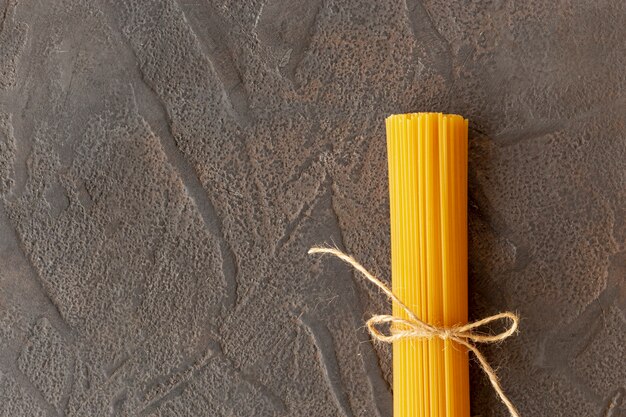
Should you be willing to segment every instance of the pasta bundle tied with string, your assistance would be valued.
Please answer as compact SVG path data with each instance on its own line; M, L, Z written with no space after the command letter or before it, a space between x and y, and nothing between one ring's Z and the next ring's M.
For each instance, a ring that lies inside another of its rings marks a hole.
M506 312L468 324L467 239L467 207L468 121L461 116L436 113L395 114L386 119L390 205L392 290L388 288L350 256L331 248L312 248L308 253L330 253L350 264L384 292L392 301L392 315L376 315L368 321L369 331L375 339L393 344L394 417L470 417L468 351L473 352L498 395L513 417L519 417L518 412L504 393L494 371L475 344L500 341L512 335L517 329L518 319L515 314ZM508 319L512 325L505 331L496 335L478 333L477 328L494 321ZM379 326L390 325L389 332L384 332Z

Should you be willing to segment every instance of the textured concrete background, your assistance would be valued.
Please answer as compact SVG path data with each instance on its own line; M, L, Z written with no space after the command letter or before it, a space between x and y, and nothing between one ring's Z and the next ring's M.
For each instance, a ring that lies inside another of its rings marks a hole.
M521 334L485 351L522 416L626 416L626 4L622 1L485 1L457 4L436 0L415 1L227 0L100 1L0 0L0 416L390 416L390 348L371 344L362 323L370 314L389 310L383 297L334 260L307 257L305 250L313 244L333 242L352 253L378 274L389 275L389 234L384 117L390 113L429 110L461 113L470 119L470 248L471 316L477 318L509 308L523 317ZM474 416L507 415L478 368L472 366Z

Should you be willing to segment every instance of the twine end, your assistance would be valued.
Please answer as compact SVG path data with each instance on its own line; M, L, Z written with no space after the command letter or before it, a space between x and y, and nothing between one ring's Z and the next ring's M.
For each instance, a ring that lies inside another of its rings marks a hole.
M308 250L307 254L312 255L312 254L325 253L332 253L335 251L331 248L321 247L312 247Z

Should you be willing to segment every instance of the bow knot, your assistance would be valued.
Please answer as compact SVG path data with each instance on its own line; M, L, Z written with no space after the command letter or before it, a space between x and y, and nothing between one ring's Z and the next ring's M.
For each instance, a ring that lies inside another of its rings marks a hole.
M520 417L517 410L505 394L493 369L484 356L474 344L479 343L492 343L501 341L509 337L518 330L519 317L511 312L503 312L468 324L449 327L442 327L429 324L419 319L416 314L403 303L390 289L361 265L352 257L334 248L313 247L308 252L309 254L322 253L332 254L347 263L360 272L380 289L403 310L407 317L403 318L391 315L375 315L366 322L369 331L373 338L379 341L389 343L399 340L412 339L426 339L439 338L443 340L451 340L465 347L475 355L499 397L508 409L512 417ZM505 330L496 334L478 332L479 328L493 322L507 319L511 325ZM389 325L389 331L385 332L379 328L384 325Z

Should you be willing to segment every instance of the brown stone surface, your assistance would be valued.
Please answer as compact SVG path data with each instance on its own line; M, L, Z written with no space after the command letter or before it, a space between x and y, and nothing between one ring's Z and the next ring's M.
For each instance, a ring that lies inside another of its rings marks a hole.
M510 308L523 317L520 335L484 351L499 370L503 385L524 416L626 416L626 5L623 1L487 1L452 4L446 1L196 0L0 0L0 416L391 416L390 350L370 342L362 323L371 314L389 309L383 297L336 261L306 256L308 246L330 242L355 255L376 273L389 277L389 234L384 117L391 113L428 110L460 113L470 119L470 248L471 316L477 318ZM473 416L507 415L478 368L473 365Z

